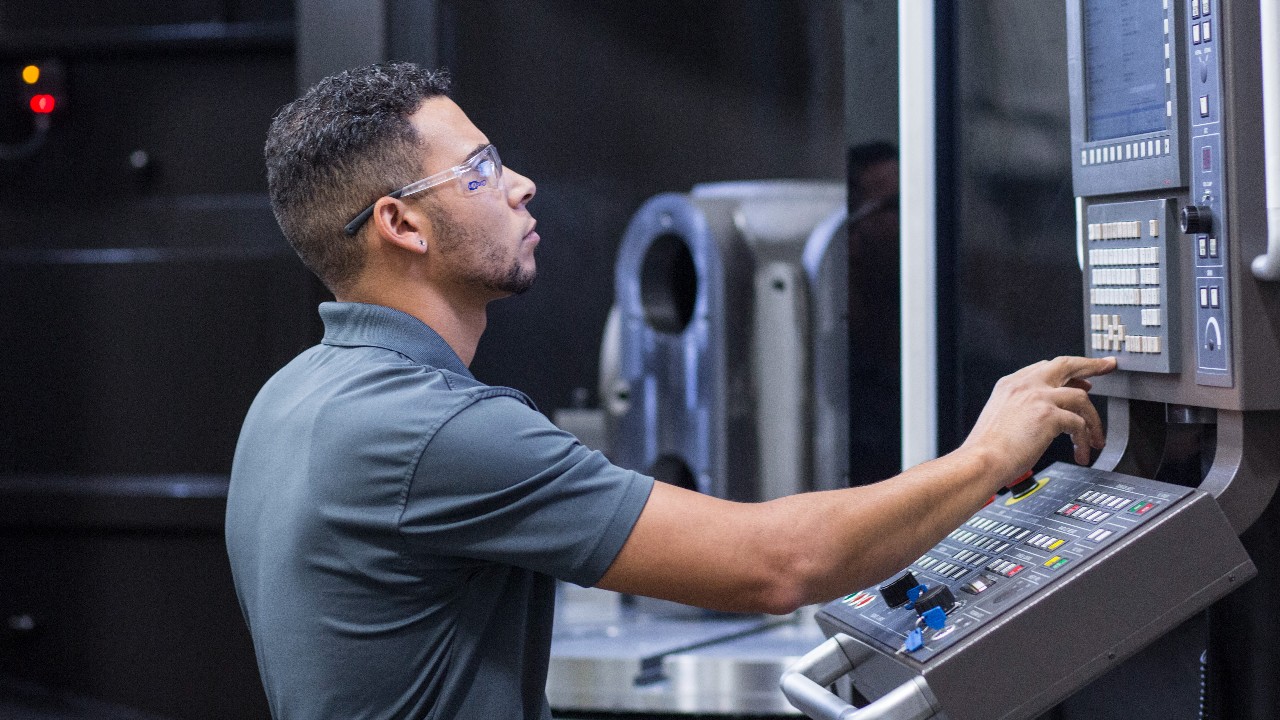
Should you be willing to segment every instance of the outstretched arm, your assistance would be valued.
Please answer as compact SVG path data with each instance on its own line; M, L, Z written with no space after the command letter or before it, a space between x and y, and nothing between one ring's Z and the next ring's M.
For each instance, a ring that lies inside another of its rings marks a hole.
M1115 360L1063 357L1029 366L1000 380L964 445L948 455L907 470L893 478L867 486L790 496L759 504L733 503L657 482L627 542L598 585L606 589L663 598L713 609L786 613L802 605L827 600L880 581L913 561L974 513L996 491L1030 468L1057 435L1068 432L1076 446L1076 461L1087 465L1091 450L1105 443L1100 420L1087 395L1089 377L1113 371Z

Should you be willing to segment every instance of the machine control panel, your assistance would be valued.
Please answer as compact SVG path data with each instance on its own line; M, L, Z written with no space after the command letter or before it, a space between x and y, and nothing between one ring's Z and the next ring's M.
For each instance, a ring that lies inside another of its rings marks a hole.
M1189 488L1058 462L994 500L902 572L882 585L857 592L829 604L819 613L820 620L877 643L890 654L899 653L923 663L1078 568L1089 559L1190 494Z
M1229 228L1226 219L1225 156L1222 137L1224 108L1217 34L1213 29L1221 14L1214 12L1216 0L1193 0L1186 16L1191 42L1186 48L1190 57L1187 65L1190 102L1186 109L1190 140L1191 176L1188 205L1181 213L1182 228L1191 240L1189 254L1194 263L1196 283L1189 307L1194 308L1198 336L1196 346L1196 382L1201 385L1231 387L1229 287L1227 274Z
M1169 373L1179 371L1176 307L1178 253L1167 251L1169 235L1180 237L1172 210L1174 201L1166 199L1092 204L1086 210L1085 284L1087 295L1086 352L1093 357L1116 356L1121 370Z

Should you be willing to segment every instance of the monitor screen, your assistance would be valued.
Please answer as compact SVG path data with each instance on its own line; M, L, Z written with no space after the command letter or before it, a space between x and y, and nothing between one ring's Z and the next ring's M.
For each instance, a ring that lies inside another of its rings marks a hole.
M1086 100L1086 128L1088 141L1108 140L1168 129L1166 107L1165 48L1164 15L1160 0L1086 0L1083 14Z

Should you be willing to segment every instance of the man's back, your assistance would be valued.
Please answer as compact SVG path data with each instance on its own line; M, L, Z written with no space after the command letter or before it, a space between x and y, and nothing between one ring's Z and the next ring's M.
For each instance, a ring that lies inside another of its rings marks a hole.
M443 341L417 320L383 307L353 304L328 304L322 308L327 328L325 343L301 354L265 386L247 416L236 455L228 506L227 541L240 600L251 629L268 698L277 718L547 717L543 691L554 598L554 575L590 584L608 567L643 505L649 487L634 474L608 469L607 463L546 423L515 390L487 387L472 378ZM583 525L579 511L599 517L588 533L568 531L569 520ZM566 492L577 498L572 510L563 502Z

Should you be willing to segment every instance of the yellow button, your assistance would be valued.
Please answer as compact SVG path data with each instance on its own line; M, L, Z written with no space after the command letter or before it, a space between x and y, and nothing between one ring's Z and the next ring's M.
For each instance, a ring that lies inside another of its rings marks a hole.
M1044 565L1046 567L1052 566L1057 561L1061 560L1061 556L1054 556L1045 562Z
M1059 539L1055 541L1046 547L1051 550L1056 549L1065 543L1065 540Z

